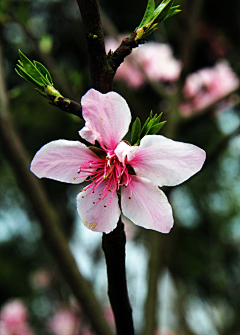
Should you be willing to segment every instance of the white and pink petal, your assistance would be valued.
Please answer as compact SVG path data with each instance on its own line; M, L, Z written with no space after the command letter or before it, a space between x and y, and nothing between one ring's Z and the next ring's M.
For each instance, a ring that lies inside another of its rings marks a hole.
M164 233L168 233L173 225L173 218L172 209L169 203L165 194L154 184L147 179L142 177L132 176L132 180L129 187L121 187L121 203L123 215L130 219L133 223L137 225L145 228L155 230Z
M175 141L172 140L160 135L146 135L141 141L139 146L134 148L131 153L134 156L130 163L134 170L136 175L147 178L157 185L162 186L164 185L169 186L174 186L183 182L199 171L202 167L206 157L205 151L194 145L186 143Z
M89 193L89 190L80 192L77 197L77 209L80 216L81 220L85 226L89 229L93 231L109 233L116 228L121 212L118 203L118 197L116 192L109 192L107 196L101 200L102 191L103 192L107 182L104 182L98 186L94 193Z
M57 140L49 143L43 146L35 155L31 163L30 170L39 178L48 178L63 182L69 183L76 184L83 182L86 177L82 177L77 173L79 168L82 164L91 160L99 160L99 157L96 155L86 146L80 142L76 141Z
M90 126L89 122L86 122L84 127L79 131L79 135L83 138L88 142L92 144L95 144L95 142L100 136L101 135L92 129L91 128L91 124Z
M118 144L118 145L115 150L115 154L116 154L119 160L122 164L125 164L127 158L127 161L131 161L134 157L135 156L134 151L135 147L133 146L128 145L126 142L122 141Z
M91 88L81 99L82 111L82 115L86 122L87 130L84 126L83 131L80 131L81 136L88 141L90 139L92 144L93 137L99 142L101 146L106 146L110 150L114 150L118 144L128 131L129 125L131 121L131 115L130 110L125 99L115 92L111 92L103 94Z

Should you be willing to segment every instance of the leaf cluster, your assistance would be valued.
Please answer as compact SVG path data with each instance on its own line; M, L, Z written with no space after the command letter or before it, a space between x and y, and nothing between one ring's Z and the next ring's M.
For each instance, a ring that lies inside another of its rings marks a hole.
M35 86L37 91L43 96L47 98L48 98L49 90L52 91L58 92L58 94L53 94L56 96L61 96L61 95L58 91L53 88L53 82L50 74L48 70L40 63L36 61L31 62L19 49L19 54L20 60L18 60L19 65L18 63L16 66L15 70L20 77L21 77Z
M151 110L150 115L150 117L149 115L142 128L141 126L141 122L139 118L137 117L132 126L131 137L131 145L137 145L139 144L141 139L146 135L152 135L157 134L166 122L166 121L159 122L161 118L162 114L162 112L158 117L156 113L153 117L153 114Z
M159 24L164 21L168 18L180 12L182 10L178 9L181 5L173 6L174 0L162 0L162 1L156 9L155 6L155 1L153 0L148 0L148 2L147 7L142 20L135 32L137 33L135 40L142 39L143 39L149 35L155 30L157 29Z

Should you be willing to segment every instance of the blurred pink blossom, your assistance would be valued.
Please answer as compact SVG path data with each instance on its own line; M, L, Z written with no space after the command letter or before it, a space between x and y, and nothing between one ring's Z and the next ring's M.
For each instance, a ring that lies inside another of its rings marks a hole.
M132 222L131 220L130 220L122 214L121 215L121 220L122 222L125 226L125 230L126 236L128 240L132 240L134 238L136 231L136 227Z
M216 102L221 99L225 97L234 91L239 87L239 79L230 67L227 61L221 60L212 68L206 68L202 69L195 73L189 75L186 80L183 90L183 95L185 100L180 106L180 113L185 116L191 115L195 112L200 111L208 107Z
M46 269L39 269L33 273L31 277L31 284L33 288L37 289L46 288L50 286L52 279L52 275L51 271L50 271Z
M152 42L148 42L142 46L138 47L135 54L135 58L137 63L143 70L149 80L154 81L174 81L178 80L181 72L182 66L181 61L177 60L173 57L173 53L171 47L167 44Z
M175 81L179 78L182 66L180 61L175 59L173 56L172 50L170 46L166 44L153 42L149 42L133 50L131 54L125 58L124 62L120 66L117 71L115 78L124 80L129 86L134 88L138 88L144 84L146 80L155 81ZM121 41L121 36L118 41L108 36L105 41L106 49L107 53L110 49L113 51L118 47Z
M103 311L104 313L105 318L109 325L113 327L115 325L115 321L113 312L110 306L106 306Z
M76 335L79 333L79 329L80 325L79 320L75 314L69 309L65 308L59 308L51 319L49 320L48 327L53 334L58 335Z
M33 335L33 333L30 328L27 322L27 310L24 304L21 300L15 299L5 304L2 309L0 315L0 334L3 335Z
M177 333L173 331L169 330L157 330L155 334L156 335L180 335L180 333Z

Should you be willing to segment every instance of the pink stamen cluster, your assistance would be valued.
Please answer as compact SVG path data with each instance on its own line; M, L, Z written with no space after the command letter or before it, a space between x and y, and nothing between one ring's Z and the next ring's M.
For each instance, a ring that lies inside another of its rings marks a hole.
M94 193L98 186L104 182L106 182L106 184L96 203L96 204L105 199L108 194L108 192L112 192L110 200L107 206L111 203L113 196L114 192L120 189L120 186L130 187L130 195L131 193L131 177L128 170L126 162L122 164L113 150L108 150L105 148L103 148L106 153L105 159L90 160L82 164L77 172L80 175L73 178L75 179L84 177L86 181L92 181L89 185L82 190L83 191L90 190L89 193L82 197L88 196L89 194ZM86 173L83 176L82 173Z

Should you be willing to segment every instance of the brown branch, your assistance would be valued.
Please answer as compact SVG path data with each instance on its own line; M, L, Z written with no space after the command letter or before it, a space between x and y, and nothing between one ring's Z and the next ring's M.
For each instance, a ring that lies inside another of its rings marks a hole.
M108 234L103 234L103 249L105 253L108 277L108 288L110 302L114 313L117 330L117 335L134 335L132 315L132 311L129 300L126 281L125 256L125 248L126 238L122 223L119 221L117 228L112 232ZM104 39L99 11L99 5L97 0L77 0L81 13L86 39L89 58L89 63L91 76L93 87L103 93L109 92L112 88L112 83L114 75L111 74L105 51Z
M82 118L82 108L80 104L70 99L62 97L58 97L56 98L55 96L48 94L48 96L52 102L48 103L70 114L72 114L77 116L80 118Z
M132 317L132 311L129 300L127 293L127 288L125 269L125 252L126 236L124 230L124 225L119 221L116 229L112 232L108 234L103 234L102 245L103 250L105 254L106 261L109 285L108 289L108 293L111 303L111 304L115 317L117 331L117 335L130 335L134 334L133 322Z
M43 237L50 252L53 256L63 277L66 281L79 303L88 317L95 332L99 335L113 335L104 317L100 306L87 281L82 276L78 268L74 258L70 250L67 242L62 232L59 228L61 225L61 219L52 206L43 189L39 180L30 172L29 167L30 161L21 140L17 134L14 127L8 112L8 101L3 74L3 66L1 58L1 42L0 45L0 136L2 148L8 161L14 172L16 179L33 209L38 219L42 229Z
M140 43L141 44L145 43L145 40L140 40L135 41L136 33L134 32L131 36L124 38L118 48L113 52L110 51L108 54L108 62L112 70L110 74L114 77L115 74L117 69L124 60L132 51L132 49L138 47Z
M77 0L77 1L82 17L83 24L88 54L90 71L92 82L93 89L94 88L102 93L106 93L112 90L112 79L110 75L107 59L105 51L104 37L102 28L99 9L98 0Z

